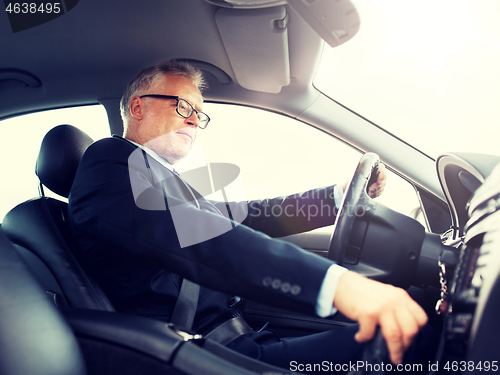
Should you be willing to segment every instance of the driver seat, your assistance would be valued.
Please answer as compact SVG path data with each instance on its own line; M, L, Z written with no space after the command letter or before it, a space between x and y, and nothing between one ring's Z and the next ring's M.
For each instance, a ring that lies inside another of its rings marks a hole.
M6 279L11 284L5 296L0 292L0 310L9 303L6 324L0 324L0 334L7 332L7 337L0 336L0 349L6 349L0 357L0 366L3 359L8 358L7 364L12 364L12 371L5 374L66 374L85 375L85 366L89 374L97 375L113 373L128 374L146 373L151 374L174 374L243 375L280 373L285 371L234 352L209 339L200 340L198 336L179 331L165 323L151 319L115 313L112 305L96 282L84 272L71 252L73 245L66 219L68 203L43 195L43 186L64 197L68 197L81 158L86 149L93 141L87 134L70 125L60 125L50 130L43 139L36 166L36 172L41 184L41 196L20 204L7 213L0 227L0 271L8 270L13 272L0 272L0 288ZM25 287L34 287L19 294L12 275L23 276L17 255L2 235L3 230L45 291L59 307L67 306L72 308L62 310L62 315L39 297L40 289L23 280ZM25 359L26 349L33 348L26 336L16 337L16 332L26 333L31 336L35 333L36 344L40 344L50 367L39 357ZM32 314L33 310L22 309L31 301L42 307L39 314ZM21 321L23 329L19 329L16 318L30 315L30 319ZM52 319L45 310L50 310L61 322ZM43 340L47 341L46 333L50 333L51 342L43 346ZM10 305L18 300L14 310ZM9 251L14 262L7 257ZM51 351L55 345L58 352ZM51 318L50 322L44 322L46 318ZM28 367L29 371L20 370Z
M93 142L92 138L76 127L69 125L59 125L50 130L43 139L36 164L35 172L40 181L40 197L21 203L8 212L2 222L2 229L18 251L56 306L115 311L111 303L102 290L92 278L84 272L71 251L73 245L66 220L67 212L67 202L44 196L43 185L64 198L68 198L80 160L87 147Z

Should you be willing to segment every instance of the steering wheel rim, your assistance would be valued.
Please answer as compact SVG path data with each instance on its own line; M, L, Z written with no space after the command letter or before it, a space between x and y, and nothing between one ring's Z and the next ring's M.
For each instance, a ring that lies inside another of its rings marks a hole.
M346 250L348 246L349 240L356 218L365 214L371 207L370 203L371 199L367 193L367 186L373 171L377 168L380 163L380 159L378 155L374 153L367 153L362 156L357 166L353 176L346 189L340 206L336 216L333 235L330 244L328 254L328 258L334 261L339 265L343 264Z

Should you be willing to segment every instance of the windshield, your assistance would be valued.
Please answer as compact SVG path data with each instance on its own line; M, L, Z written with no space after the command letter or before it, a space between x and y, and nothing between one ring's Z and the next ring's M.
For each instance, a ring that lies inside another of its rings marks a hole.
M434 158L440 154L449 151L500 154L498 145L500 108L500 0L417 0L376 0L353 0L361 19L361 27L357 35L343 45L333 48L326 45L319 71L315 79L315 86L330 97L414 146Z

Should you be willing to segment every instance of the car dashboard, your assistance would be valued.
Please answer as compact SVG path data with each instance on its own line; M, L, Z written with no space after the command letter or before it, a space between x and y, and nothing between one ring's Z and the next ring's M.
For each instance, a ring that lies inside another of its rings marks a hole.
M438 176L450 208L452 219L452 228L446 237L445 243L461 249L456 264L440 258L440 274L441 298L436 307L444 317L444 324L439 354L438 354L440 370L458 373L478 373L482 371L498 371L500 340L500 320L497 315L500 310L500 216L500 167L495 167L499 161L498 157L473 154L447 154L437 159Z

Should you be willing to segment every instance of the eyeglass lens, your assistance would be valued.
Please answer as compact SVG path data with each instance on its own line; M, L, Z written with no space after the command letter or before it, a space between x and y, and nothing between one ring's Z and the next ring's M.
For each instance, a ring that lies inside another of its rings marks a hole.
M188 118L192 115L193 111L195 111L191 104L185 100L179 98L178 101L177 105L177 109L180 115L186 118ZM202 126L206 125L208 121L208 116L202 112L196 112L197 117L200 122L201 122Z

